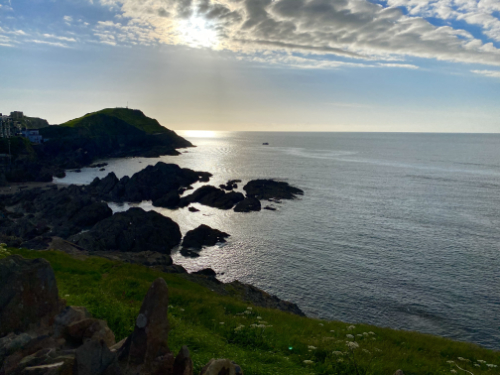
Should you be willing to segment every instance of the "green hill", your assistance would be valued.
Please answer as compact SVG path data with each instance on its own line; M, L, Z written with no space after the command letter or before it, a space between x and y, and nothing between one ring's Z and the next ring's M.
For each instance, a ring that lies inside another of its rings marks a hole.
M82 127L86 128L93 127L98 123L105 127L107 123L116 124L117 119L148 134L167 133L171 132L166 128L161 126L157 120L145 116L142 111L125 108L109 108L87 114L79 118L74 119L60 125L75 128Z

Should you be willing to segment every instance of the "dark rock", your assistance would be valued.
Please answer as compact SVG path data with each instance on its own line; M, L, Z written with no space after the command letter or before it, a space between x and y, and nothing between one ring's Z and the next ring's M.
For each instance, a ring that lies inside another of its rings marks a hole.
M196 251L191 250L189 249L183 248L180 250L180 254L186 257L196 258L200 256L198 252Z
M204 276L212 278L216 278L216 273L213 269L209 268L208 268L197 271L192 273L192 274Z
M115 172L111 172L104 178L102 180L96 177L90 185L90 188L94 189L96 193L100 196L104 196L110 193L115 187L118 184L119 180L114 173Z
M161 197L157 199L152 202L153 206L160 207L168 208L172 209L177 207L179 203L180 199L180 197L178 191L174 190L172 190Z
M108 348L104 341L100 341L95 339L92 339L87 341L80 347L76 350L75 369L76 370L75 375L100 375L104 373L107 368L117 363L117 355Z
M116 251L112 252L106 251L101 251L97 252L92 252L91 255L98 256L112 260L119 260L128 263L141 264L149 267L164 266L169 266L173 264L172 258L169 255L153 251L146 251L134 253L128 252L120 252Z
M189 195L180 199L179 206L182 207L186 207L191 203L195 202L212 207L223 209L230 209L236 204L244 199L243 194L236 192L225 193L224 190L219 189L213 186L207 185L201 187Z
M181 234L178 225L170 219L154 211L147 212L140 208L131 208L125 212L118 213L96 224L91 230L71 237L69 240L89 251L113 251L132 252L153 251L168 254L173 247L179 244L181 238Z
M193 375L193 363L187 346L183 346L176 357L174 362L174 366L172 375Z
M52 325L55 316L63 309L63 302L59 300L56 280L50 263L43 259L35 259L31 260L25 259L17 255L0 260L0 309L0 337L12 332L25 331L34 327Z
M396 375L404 375L403 371L400 369L399 369L393 374Z
M171 273L182 274L186 274L187 272L187 270L183 267L181 265L171 264L173 265L160 267L158 269L165 273Z
M27 241L21 243L20 247L35 250L43 250L47 249L53 238L49 237L39 236Z
M275 207L269 206L265 206L264 209L272 211L276 211L277 209Z
M206 366L202 368L200 375L243 375L243 373L240 366L231 361L227 359L211 359Z
M101 168L101 169L98 170L100 171L105 171L105 168Z
M183 248L194 249L201 249L205 246L213 246L220 242L226 242L225 238L229 237L229 234L210 227L203 224L195 229L188 231L185 236L182 243Z
M160 278L154 281L149 289L143 302L135 325L134 332L129 336L119 352L119 359L129 366L142 366L142 371L147 371L156 366L158 357L163 357L171 353L168 348L168 337L169 325L167 317L168 307L168 288L166 282ZM173 366L173 356L170 364Z
M201 211L196 208L194 207L189 207L188 210L191 212L198 212Z
M110 330L105 321L92 318L86 318L69 324L64 331L65 336L68 340L76 345L80 345L88 339L93 339L98 341L102 341L109 347L115 344L115 337L112 331Z
M303 191L300 189L294 187L285 182L280 182L272 180L265 180L260 179L256 180L253 180L247 183L243 188L249 197L254 197L258 199L267 199L271 198L280 199L295 199L297 195L303 195Z
M54 324L54 336L58 338L62 336L66 332L67 327L74 323L91 317L90 313L89 313L85 307L73 306L67 306L60 314L55 317Z
M235 212L243 212L260 211L261 209L261 204L259 200L253 197L246 197L245 199L237 204L234 209Z

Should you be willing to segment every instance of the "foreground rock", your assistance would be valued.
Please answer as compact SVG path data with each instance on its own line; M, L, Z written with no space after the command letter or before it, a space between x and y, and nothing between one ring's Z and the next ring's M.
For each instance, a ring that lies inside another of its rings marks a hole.
M271 180L257 179L259 180L253 180L249 182L243 187L248 197L254 197L260 200L265 199L295 199L299 195L304 195L302 190L289 185L288 183Z
M183 240L182 245L183 248L199 250L206 246L214 246L218 243L222 243L226 242L226 238L231 235L203 224L198 227L194 229L187 232Z
M125 212L118 213L98 223L89 231L70 237L68 240L89 251L113 251L132 252L153 251L166 254L169 254L171 249L180 243L181 235L178 225L170 219L154 211L147 212L140 208L131 208Z
M62 303L58 299L54 273L49 263L42 259L26 260L17 255L0 260L0 302L2 307L0 325L0 374L73 375L193 375L193 363L188 348L184 345L176 356L169 350L168 343L169 325L167 317L168 307L168 286L162 278L155 280L150 287L143 302L135 323L134 331L129 337L116 344L112 332L104 321L92 318L84 307L67 307L61 311ZM203 369L203 374L242 374L241 367L226 359L210 361ZM40 298L33 298L33 293Z
M196 202L208 206L226 210L233 208L236 204L244 199L244 194L232 191L227 194L224 190L208 185L201 187L189 195L180 199L179 204L180 207L186 207L191 203Z
M12 332L19 332L51 325L55 316L61 311L63 304L59 299L55 276L49 263L42 259L29 260L16 255L0 261L0 337Z

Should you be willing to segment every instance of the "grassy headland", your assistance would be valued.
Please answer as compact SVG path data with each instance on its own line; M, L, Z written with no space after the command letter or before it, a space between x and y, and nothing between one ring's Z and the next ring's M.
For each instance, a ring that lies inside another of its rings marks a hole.
M131 333L142 301L152 281L163 276L169 287L170 300L169 317L171 329L169 340L171 349L176 353L185 343L190 348L196 372L212 358L229 358L242 366L246 375L362 374L391 375L398 369L402 369L406 375L464 373L456 365L475 374L499 374L500 367L487 366L500 364L500 352L485 349L473 344L458 342L434 336L361 324L351 325L347 323L306 318L279 311L252 306L235 298L219 295L176 274L165 274L143 266L114 262L100 258L92 257L82 260L75 259L66 254L53 251L42 252L22 249L8 249L27 258L45 258L51 263L56 275L60 295L71 305L86 306L94 317L107 320L109 327L115 332L117 342Z

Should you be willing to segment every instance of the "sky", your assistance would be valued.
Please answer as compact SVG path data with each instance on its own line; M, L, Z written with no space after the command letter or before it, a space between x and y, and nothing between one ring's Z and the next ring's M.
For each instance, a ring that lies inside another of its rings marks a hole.
M439 132L499 133L500 127L500 0L106 0L0 0L0 112L24 111L26 115L45 118L54 125L103 108L128 106L142 111L170 129L183 130Z

